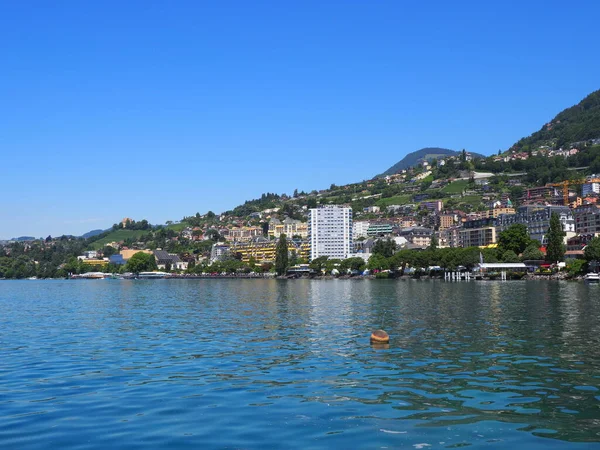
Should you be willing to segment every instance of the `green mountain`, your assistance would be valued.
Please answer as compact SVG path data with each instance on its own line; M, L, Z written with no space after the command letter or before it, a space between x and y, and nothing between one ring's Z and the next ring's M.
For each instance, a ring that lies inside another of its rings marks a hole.
M107 230L98 229L97 229L90 231L80 236L85 239L98 235L102 233Z
M586 97L576 105L566 109L561 112L551 121L543 126L540 130L517 142L511 149L520 151L535 150L542 146L548 146L554 148L558 148L563 147L571 143L585 141L600 138L600 90L597 90Z
M397 173L402 170L417 166L419 164L425 161L430 161L448 156L456 156L460 155L460 152L444 148L432 148L424 148L408 154L401 160L388 169L379 176L389 175ZM470 152L471 155L477 157L483 157L482 155Z

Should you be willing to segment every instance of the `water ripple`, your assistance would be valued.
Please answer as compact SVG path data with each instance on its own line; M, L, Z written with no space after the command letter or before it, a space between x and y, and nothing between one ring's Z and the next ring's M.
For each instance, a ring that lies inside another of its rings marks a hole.
M565 448L600 448L599 390L600 301L587 285L537 282L448 283L415 281L194 280L116 281L91 282L47 281L0 282L0 446L4 448L142 448L153 447L186 448L362 448L385 447L440 448L478 447ZM367 340L371 330L382 325L392 336L389 348L372 348Z

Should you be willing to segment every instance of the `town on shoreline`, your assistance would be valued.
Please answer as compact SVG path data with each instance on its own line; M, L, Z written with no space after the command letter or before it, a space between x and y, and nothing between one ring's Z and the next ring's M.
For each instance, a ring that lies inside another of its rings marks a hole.
M595 91L575 107L564 111L541 130L518 142L508 150L488 157L469 152L430 147L410 154L382 174L368 180L309 192L294 190L292 195L269 193L217 215L211 211L161 225L125 218L107 230L95 230L81 237L67 236L36 238L26 236L0 242L0 279L90 277L95 273L123 276L152 272L172 277L242 276L279 277L319 276L403 277L439 276L456 279L456 273L486 279L516 279L538 277L577 279L597 276L600 253L600 142L600 91ZM568 139L583 133L585 140Z

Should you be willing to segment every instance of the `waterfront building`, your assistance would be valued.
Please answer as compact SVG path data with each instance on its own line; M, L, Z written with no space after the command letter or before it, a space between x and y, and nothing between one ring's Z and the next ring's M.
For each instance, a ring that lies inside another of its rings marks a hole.
M169 253L164 250L155 250L153 253L156 260L157 268L160 270L186 270L188 266L188 263L181 260L178 255Z
M275 263L276 251L278 240L271 240L263 238L259 238L251 241L236 243L230 248L230 252L238 257L242 262L248 263L252 258L257 263ZM295 252L299 258L308 259L310 252L310 246L307 240L295 240L287 238L288 254Z
M496 224L498 234L506 229L513 224L518 223L526 225L530 237L544 244L546 240L546 235L550 225L550 220L553 213L558 214L563 230L567 233L572 233L576 231L575 226L575 221L572 210L565 206L551 206L545 205L534 204L530 205L525 205L518 208L515 214L502 214L498 216Z
M109 264L109 262L108 258L106 259L82 259L80 260L83 264L93 266L101 266L103 267Z
M371 223L368 221L354 221L353 224L353 239L355 240L358 238L363 237L367 237L367 232Z
M115 265L122 265L126 264L126 262L121 254L114 254L109 257L109 263Z
M336 206L323 206L318 208L313 208L309 210L309 239L311 248L310 259L312 260L321 256L326 256L333 258L345 259L352 253L353 247L353 238L352 209L348 207Z
M490 245L496 243L496 226L485 226L487 227L469 228L464 228L459 230L460 240L463 247L478 247Z
M269 224L268 235L278 239L284 233L288 238L292 238L294 236L298 236L303 239L308 238L308 223L286 217L282 222L276 218L270 219Z

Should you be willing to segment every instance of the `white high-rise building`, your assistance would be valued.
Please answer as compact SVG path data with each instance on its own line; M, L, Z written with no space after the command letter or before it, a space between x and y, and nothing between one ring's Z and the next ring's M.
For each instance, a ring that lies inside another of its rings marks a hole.
M324 206L318 208L310 209L309 216L309 239L311 247L310 254L310 259L313 260L321 256L327 256L331 258L347 259L353 250L353 241L352 208L336 206Z

